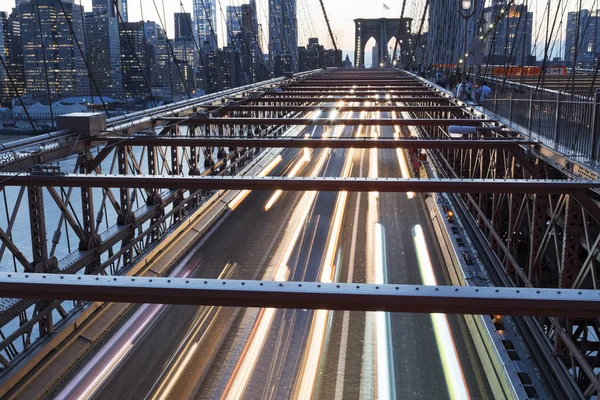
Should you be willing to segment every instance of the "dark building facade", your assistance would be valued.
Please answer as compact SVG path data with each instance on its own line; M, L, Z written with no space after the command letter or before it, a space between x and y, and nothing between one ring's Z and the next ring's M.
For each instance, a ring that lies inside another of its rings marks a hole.
M263 60L260 39L260 27L258 23L256 0L250 0L249 3L227 7L227 21L228 45L234 48L240 55L240 60L243 75L245 83L250 83L266 79L268 74L267 68Z
M600 39L598 30L600 29L600 10L592 11L585 9L578 12L568 12L565 40L564 60L567 65L571 66L575 65L582 68L594 68L600 53Z
M217 49L203 54L204 60L204 72L206 76L206 92L211 93L243 85L244 81L239 53L232 46L227 46L222 49Z
M339 67L342 54L341 50L336 51L332 49L328 50L324 49L324 46L319 44L318 38L309 38L307 47L298 47L298 62L300 71L307 71L322 68Z
M484 58L485 62L490 64L497 65L511 64L512 65L535 65L535 58L532 54L533 13L528 11L527 5L518 5L514 4L509 7L507 3L503 1L496 1L492 6L484 9L484 18L488 26L496 21L500 13L507 13L505 17L501 18L498 24L488 36L485 43Z
M83 56L77 46L76 40L85 54L85 46L83 20L82 16L83 8L79 5L63 1L62 5L66 11L67 19L63 13L60 0L39 0L20 4L18 9L23 53L24 77L27 92L35 98L45 102L76 95L90 95L89 79ZM71 21L74 33L74 38L71 32L67 18Z
M272 71L276 76L282 76L284 72L298 72L298 35L296 11L296 0L269 0L269 48L270 58L273 64Z
M145 23L142 21L138 22L127 22L121 27L120 34L121 62L124 94L126 98L144 97L149 95L149 89L152 85L152 67L154 60L150 55L144 32Z
M193 24L190 13L174 13L174 22L175 36L175 40L183 39L187 39L193 42Z
M12 98L17 97L17 92L20 96L24 93L23 58L19 18L15 8L9 16L4 12L0 12L0 54L6 66L7 72L0 64L0 106L10 106Z
M85 15L85 38L87 46L86 58L93 78L91 87L93 95L100 95L115 98L123 98L123 92L121 63L122 59L119 30L122 11L116 7L112 0L94 0L92 12ZM122 5L122 2L117 2L117 5Z

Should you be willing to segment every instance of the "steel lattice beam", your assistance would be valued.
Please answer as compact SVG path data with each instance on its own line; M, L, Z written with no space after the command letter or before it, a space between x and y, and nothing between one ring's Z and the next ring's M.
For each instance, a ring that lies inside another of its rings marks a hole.
M485 179L446 179L382 178L317 178L214 176L161 176L139 175L93 175L71 174L0 174L0 186L25 186L29 185L67 187L96 187L113 188L117 187L138 188L160 188L194 190L202 189L251 190L322 191L377 192L434 192L457 193L565 193L600 188L600 181L583 180L579 181L569 180Z
M385 88L374 92L372 91L356 90L353 93L352 90L329 90L295 91L296 90L266 93L262 95L265 97L275 97L279 96L284 97L288 96L292 97L297 96L322 96L333 95L344 96L351 95L357 97L359 96L372 97L376 95L381 96L378 98L383 98L383 95L388 94L398 96L409 96L432 95L436 93L426 88L415 88L411 90L388 90Z
M304 112L317 111L328 112L336 110L341 113L346 112L359 112L363 111L368 112L401 112L452 111L463 112L464 108L460 106L448 105L417 106L397 105L381 105L359 106L346 105L342 106L329 106L307 105L302 106L292 105L261 105L257 106L247 105L227 105L225 106L214 106L202 107L208 110L232 111L247 112L264 112L268 111L287 112Z
M305 102L314 103L320 103L337 102L342 100L348 103L351 102L376 102L374 98L351 96L341 96L325 97L307 96L305 97L300 96L296 97L254 97L246 99L245 102L250 103L301 103ZM391 102L402 102L406 104L415 103L447 103L452 99L449 97L447 98L433 95L428 93L423 93L430 95L421 97L396 96L384 100ZM381 98L380 102L384 102Z
M337 126L341 125L346 126L447 126L455 125L466 126L480 126L485 123L496 123L492 120L476 119L396 119L389 118L373 119L319 118L315 119L307 118L250 118L242 117L220 118L202 118L193 117L189 118L159 118L159 120L179 123L182 125L274 125L297 126Z
M126 138L112 136L114 137L103 137L92 140L101 143L113 144L117 143L132 146L145 146L149 145L160 146L176 146L225 147L262 147L285 148L368 148L391 149L401 148L444 149L502 149L513 148L523 145L534 145L538 142L515 140L496 140L428 139L411 139L363 138L359 139L277 138L220 137L165 136L142 136Z
M406 285L379 285L371 284L216 280L173 278L122 277L10 273L0 273L0 292L4 296L20 296L26 298L144 303L288 308L299 309L316 309L463 314L496 314L538 316L563 316L593 318L600 318L600 296L598 291L587 290L525 289L484 287L478 288L468 287Z

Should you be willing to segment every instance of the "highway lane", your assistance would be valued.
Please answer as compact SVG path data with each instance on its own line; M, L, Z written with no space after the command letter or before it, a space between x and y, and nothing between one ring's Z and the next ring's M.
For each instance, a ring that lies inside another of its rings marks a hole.
M439 346L451 346L448 342L442 343L439 338L439 327L432 323L432 318L427 315L392 313L390 317L393 352L393 363L397 397L428 398L456 397L456 392L448 393L449 370L441 361L446 355ZM414 226L420 225L423 231L428 253L438 283L449 286L450 282L424 201L423 195L414 196L402 194L381 193L380 198L380 222L385 231L385 243L388 283L415 284L425 283L420 270L414 238ZM485 377L481 375L482 367L478 359L473 357L474 348L461 316L449 316L452 339L457 350L458 359L466 384L466 389L472 398L490 398L490 390ZM384 177L401 176L402 172L399 167L398 155L394 150L381 151L380 160L380 175ZM381 134L385 137L393 137L393 130L384 128Z
M344 399L356 399L360 397L365 321L365 312L332 312L330 329L324 361L321 367L317 383L316 398L337 400ZM366 236L368 197L367 193L349 193L340 238L339 249L341 256L338 261L339 266L338 281L343 282L365 283L367 278L366 268L367 262ZM367 176L370 160L370 151L366 150L354 151L353 161L352 176Z
M303 355L305 342L313 315L312 311L278 310L271 313L261 313L256 321L254 330L261 333L251 338L250 348L259 347L260 353L248 350L239 351L224 364L229 364L238 356L237 361L239 370L231 376L227 373L214 374L217 382L199 391L198 398L214 398L225 394L229 398L237 398L243 394L247 398L290 398L295 386ZM310 193L304 195L308 200L299 204L294 212L304 213L304 218L297 237L290 239L289 255L286 251L282 255L283 261L275 261L273 269L282 268L287 269L285 279L313 281L318 280L325 244L330 226L331 216L337 195L333 193ZM344 150L334 149L314 153L311 162L312 176L339 176L345 160ZM335 136L351 136L354 128L335 128L328 134ZM278 203L269 202L265 206L268 212L279 207ZM290 221L294 221L294 215L290 215ZM282 193L280 198L289 195ZM267 323L266 328L260 328ZM269 319L265 322L266 314Z
M378 368L382 365L377 360L377 327L369 329L370 324L375 325L374 318L370 319L367 313L347 312L335 312L332 317L326 357L320 372L317 398L328 399L352 399L372 396L377 392ZM389 373L393 378L391 384L396 398L451 398L432 320L429 315L402 314L396 313L389 316L391 364ZM449 279L443 265L438 245L421 195L381 193L378 198L379 204L378 222L384 232L383 245L387 267L387 279L389 283L422 284L422 280L412 229L416 225L422 226L432 264L436 266L435 274L440 284L449 284ZM365 193L350 193L344 220L344 229L340 241L342 260L339 279L343 282L363 282L373 279L373 272L369 270L377 264L369 254L376 246L363 245L374 239L367 226L374 222L365 211L369 206L369 195ZM458 356L471 398L491 398L490 390L475 352L462 317L452 316L449 321ZM378 175L384 177L402 177L398 154L393 149L377 152ZM368 176L374 154L367 150L355 152L354 159L353 176ZM382 128L381 135L385 137L394 137L392 128Z
M272 399L291 398L298 383L298 373L301 369L303 358L313 316L313 311L293 310L279 310L270 332L256 367L248 383L248 388L244 395L248 398ZM326 249L327 239L332 221L332 217L338 193L319 193L310 212L310 216L298 246L288 264L291 270L290 280L299 281L318 281ZM345 160L345 151L338 149L332 150L325 167L322 176L340 176ZM351 136L354 129L350 127L345 129L344 136Z

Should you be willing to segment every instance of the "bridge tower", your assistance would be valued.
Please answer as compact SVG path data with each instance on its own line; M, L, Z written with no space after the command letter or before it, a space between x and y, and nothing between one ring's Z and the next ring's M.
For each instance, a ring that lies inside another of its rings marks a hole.
M411 51L409 44L409 40L412 18L392 19L385 18L373 19L364 19L355 19L355 42L354 67L364 67L365 62L364 47L367 41L371 38L376 39L376 46L379 60L385 60L388 56L388 52L387 45L389 40L400 32L398 39L402 53L406 50Z

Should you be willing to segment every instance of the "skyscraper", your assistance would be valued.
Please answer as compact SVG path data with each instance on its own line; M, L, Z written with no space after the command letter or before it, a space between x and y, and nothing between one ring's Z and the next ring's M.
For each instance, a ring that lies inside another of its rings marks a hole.
M195 33L199 44L201 48L216 49L218 41L217 39L216 10L216 0L194 0L193 5L195 28Z
M196 86L195 80L196 76L197 53L193 37L193 32L191 22L191 17L189 13L174 13L175 38L171 43L174 54L174 69L171 75L175 75L175 79L178 92L182 94L189 92L191 96L194 93Z
M507 3L502 1L497 0L493 6L484 9L484 18L487 23L490 24L497 20L501 13L506 13L505 17L501 18L494 31L489 34L485 43L484 57L486 56L485 61L493 65L503 64L524 65L531 65L535 63L535 58L532 57L532 37L533 13L528 11L527 5L516 5L514 4L509 7Z
M15 8L9 16L4 12L0 12L0 57L2 57L7 69L0 65L0 107L5 106L10 106L12 98L17 97L17 93L22 94L24 90L22 46L20 32L20 26Z
M266 69L262 57L262 51L260 47L260 42L259 27L257 15L256 0L250 0L249 3L243 4L239 6L228 6L226 14L228 45L234 48L238 52L241 59L241 64L245 82L249 83L264 79L266 78Z
M148 57L150 65L152 65L152 87L171 87L171 83L169 65L170 56L165 32L160 25L155 22L147 21L144 26L144 32L146 43L148 47Z
M128 11L127 0L120 0L120 9L121 15L123 22L128 22Z
M250 54L250 68L255 69L250 71L250 78L260 81L261 80L267 79L268 75L267 67L263 59L262 42L262 29L258 21L256 0L249 0L249 4L242 4L242 12L241 27L246 39L247 40Z
M43 101L54 100L75 95L89 95L89 78L82 55L77 46L77 41L85 55L85 45L82 15L83 10L81 6L68 2L62 2L67 19L62 10L60 0L36 0L36 2L20 3L19 9L24 66L24 72L27 91L36 98ZM74 34L72 36L68 20L72 25Z
M227 6L226 9L227 40L227 45L233 45L232 38L235 37L243 31L241 26L242 22L242 6Z
M151 72L152 70L144 33L144 21L138 22L127 22L121 27L120 33L121 62L123 81L123 87L124 93L127 98L142 96L148 96L152 83Z
M119 98L123 96L121 62L121 53L119 33L119 20L118 16L122 11L116 7L112 0L93 0L93 12L85 14L85 26L88 64L93 78L92 85L92 94ZM121 5L122 1L116 4Z
M174 13L174 19L175 37L174 35L175 40L186 38L192 41L193 35L193 24L190 13Z
M118 18L120 14L121 18L122 16L123 21L127 21L126 15L127 9L127 0L92 0L92 8L93 12L100 14L106 14L110 17Z
M9 46L10 37L8 33L8 29L6 28L8 20L7 14L4 12L0 12L0 56L5 66L8 66ZM6 70L0 65L0 107L8 105L10 101L10 84Z
M276 76L280 76L285 72L289 71L298 72L298 38L296 8L296 0L269 0L269 50L271 58L274 62L274 72Z
M567 65L571 66L576 65L583 68L594 68L600 53L600 36L598 31L600 28L600 10L592 11L585 9L578 12L568 12L565 40L564 59Z

